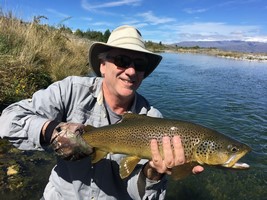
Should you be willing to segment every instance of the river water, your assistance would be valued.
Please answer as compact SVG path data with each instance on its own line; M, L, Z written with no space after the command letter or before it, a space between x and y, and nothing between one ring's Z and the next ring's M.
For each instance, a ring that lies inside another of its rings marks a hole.
M233 138L249 145L253 150L241 160L247 163L252 167L248 170L232 170L213 167L205 166L205 171L199 175L192 175L180 181L175 181L169 180L167 192L167 200L177 199L182 200L261 200L266 199L267 195L267 63L240 61L213 57L204 55L188 54L180 54L164 53L162 61L160 65L149 77L145 79L139 91L143 95L148 99L153 106L159 109L166 118L184 120L198 123L223 133ZM41 156L40 154L31 152L23 152L20 158L13 157L17 164L19 162L23 172L19 180L27 187L18 191L18 192L7 190L0 192L3 199L39 199L48 180L48 176L53 165L53 159L48 157L47 153ZM13 182L12 176L10 180L3 180L6 182ZM5 156L14 156L12 152ZM4 159L0 153L0 159ZM29 157L31 162L27 161Z
M247 163L252 167L248 170L232 170L220 169L212 167L205 167L205 171L199 175L193 175L181 181L170 181L168 185L167 199L239 199L267 199L267 63L253 62L220 58L203 55L187 54L180 54L164 53L163 60L159 67L155 70L151 76L144 80L143 84L139 90L150 102L153 106L159 109L166 118L170 118L191 121L209 127L225 134L233 138L249 145L253 150L241 160Z

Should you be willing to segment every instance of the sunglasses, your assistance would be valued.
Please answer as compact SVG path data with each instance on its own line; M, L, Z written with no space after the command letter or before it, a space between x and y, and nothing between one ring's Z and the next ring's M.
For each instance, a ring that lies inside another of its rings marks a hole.
M136 71L142 72L146 71L146 66L147 68L148 63L147 59L143 58L133 58L133 59L125 55L121 55L113 56L108 55L107 58L108 59L112 59L114 64L118 67L126 69L133 63Z

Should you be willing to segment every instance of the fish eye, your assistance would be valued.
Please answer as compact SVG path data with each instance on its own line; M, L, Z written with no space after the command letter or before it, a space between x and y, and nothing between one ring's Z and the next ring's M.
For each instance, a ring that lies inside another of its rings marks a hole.
M233 152L237 152L239 149L236 147L232 147L231 151Z
M230 149L230 151L234 153L238 151L239 150L236 146L230 145L228 145L228 149Z

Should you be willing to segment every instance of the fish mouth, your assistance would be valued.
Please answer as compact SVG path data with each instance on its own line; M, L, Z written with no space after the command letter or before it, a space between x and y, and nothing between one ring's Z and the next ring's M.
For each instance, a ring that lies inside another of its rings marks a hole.
M248 151L243 152L242 154L236 155L232 155L225 163L221 165L223 167L237 169L247 169L251 167L246 163L238 162L237 162L240 158L244 156Z
M229 165L229 163L224 163L226 164L220 165L223 167L237 169L247 169L251 167L246 163L237 162L232 165Z
M230 168L239 169L246 169L251 168L249 167L251 166L246 163L236 163Z

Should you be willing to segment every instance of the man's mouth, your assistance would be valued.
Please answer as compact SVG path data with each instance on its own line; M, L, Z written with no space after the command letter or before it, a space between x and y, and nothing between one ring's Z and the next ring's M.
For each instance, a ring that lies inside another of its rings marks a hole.
M120 78L120 81L121 79L124 83L129 84L134 84L135 82L136 81L124 79Z

